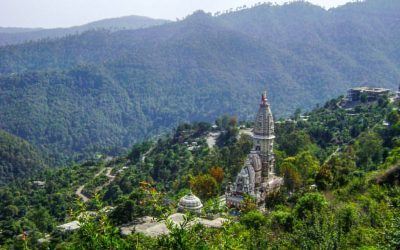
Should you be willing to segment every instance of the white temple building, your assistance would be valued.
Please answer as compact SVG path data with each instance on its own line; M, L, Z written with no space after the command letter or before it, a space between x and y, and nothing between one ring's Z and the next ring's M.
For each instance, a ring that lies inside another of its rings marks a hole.
M234 184L228 186L225 194L226 200L226 204L237 208L240 207L245 195L247 194L255 198L260 207L264 206L267 194L280 188L283 183L283 178L275 176L274 169L275 160L273 152L273 147L275 135L274 132L274 123L272 113L265 93L262 93L261 101L256 118L252 136L253 142L253 148L248 156L242 169L238 175Z

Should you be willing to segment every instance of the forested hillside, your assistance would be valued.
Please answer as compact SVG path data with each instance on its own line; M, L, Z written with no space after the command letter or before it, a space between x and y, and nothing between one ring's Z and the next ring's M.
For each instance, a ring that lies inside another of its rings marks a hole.
M43 170L46 166L45 158L41 152L40 152L26 141L12 135L3 130L0 129L0 185L15 180L19 178L31 176L31 175Z
M0 127L37 145L59 158L72 155L98 151L103 146L119 149L128 147L134 142L158 133L183 121L205 120L210 121L223 114L237 114L242 119L252 119L254 101L262 90L267 90L274 114L278 117L288 115L297 108L308 110L316 104L346 91L349 86L366 85L397 88L399 76L400 50L399 46L400 30L398 19L400 3L394 0L368 0L328 10L303 2L299 2L277 6L265 4L252 8L213 17L203 12L197 12L181 21L139 30L109 31L92 31L59 39L0 47Z
M0 46L16 44L33 41L55 38L60 38L69 35L74 35L82 33L89 30L101 29L104 30L113 30L113 31L126 29L130 30L150 27L152 26L164 24L169 22L168 20L156 19L138 16L128 16L124 17L105 19L89 23L84 25L67 28L55 28L51 29L33 28L4 28L0 27Z
M284 184L279 191L268 196L264 213L259 211L251 198L246 198L240 211L233 211L220 204L219 196L224 194L226 185L234 180L252 146L249 136L240 132L239 126L253 126L252 121L238 123L237 117L225 116L217 119L218 128L212 128L210 123L202 122L180 125L170 134L162 136L156 140L135 144L128 154L112 159L97 159L79 165L43 171L28 179L22 180L0 188L0 245L5 248L72 249L214 249L364 249L399 249L400 245L398 239L400 224L398 216L400 207L399 168L400 155L399 138L400 115L398 103L391 103L385 97L374 103L361 103L352 109L341 109L337 104L343 98L337 98L301 116L298 112L289 119L275 122L276 140L274 149L277 174L283 177ZM131 235L121 235L120 227L137 221L144 216L155 216L157 220L164 220L168 214L175 212L178 201L190 189L203 200L204 207L200 217L219 216L228 220L222 228L209 228L195 223L188 214L188 223L182 222L182 227L167 224L171 234L150 237L134 231ZM55 226L78 219L81 227L72 231L59 229ZM220 132L216 145L210 148L205 140L210 132ZM81 190L89 199L84 203L77 200L76 190ZM34 186L32 180L46 181L43 187Z

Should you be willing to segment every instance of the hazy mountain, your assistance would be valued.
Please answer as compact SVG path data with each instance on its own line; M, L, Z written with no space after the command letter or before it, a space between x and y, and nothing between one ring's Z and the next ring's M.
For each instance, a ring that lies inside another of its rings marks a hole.
M45 148L49 153L69 155L82 152L92 152L107 146L127 147L134 141L153 135L181 121L198 120L211 120L225 113L236 114L245 119L251 119L257 104L260 92L267 88L274 114L279 117L290 113L297 108L307 109L334 96L345 93L349 86L366 85L397 88L400 76L400 19L400 1L370 0L349 4L329 11L302 1L281 6L262 5L249 9L214 17L198 11L182 21L136 30L110 31L98 30L63 38L0 48L0 127Z
M5 33L9 34L20 33L28 32L41 30L43 28L27 28L11 27L0 27L0 33Z
M89 23L84 25L67 28L56 28L52 29L34 28L4 28L0 27L0 45L6 45L17 44L29 41L32 41L49 38L58 38L70 35L75 35L89 30L100 29L112 30L112 31L128 29L128 30L145 28L163 24L170 22L171 21L160 19L155 19L139 16L128 16L124 17L105 19Z
M92 22L85 25L74 27L71 28L81 31L84 31L92 29L108 29L112 30L131 29L136 29L145 28L153 26L160 25L170 22L169 20L159 19L155 19L147 17L137 16L124 16L126 17L113 18L105 19L97 21Z

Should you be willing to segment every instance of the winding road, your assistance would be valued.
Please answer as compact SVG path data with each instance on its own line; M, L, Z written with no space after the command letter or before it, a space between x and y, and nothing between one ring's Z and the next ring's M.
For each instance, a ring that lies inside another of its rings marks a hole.
M104 187L108 186L111 182L113 182L116 176L115 175L111 175L111 173L113 169L112 167L107 167L102 169L95 174L92 179L94 179L100 175L106 170L105 176L109 179L107 182L100 186L96 188L95 192L97 192L101 191ZM83 190L85 187L86 183L80 186L79 186L75 192L75 193L78 197L82 199L82 201L86 203L87 202L91 199L84 194L83 195ZM154 150L155 146L154 145L150 148L144 153L141 159L142 162L144 162L147 156L148 155Z
M84 187L84 185L82 185L76 190L75 194L81 198L83 202L87 203L86 202L90 199L82 193L82 191Z
M104 187L108 186L115 178L117 176L111 175L111 172L113 168L109 167L107 167L107 173L106 171L105 175L109 180L107 182L100 186L96 188L96 192L97 192L101 191Z
M109 180L108 182L97 188L96 187L96 192L100 191L102 189L106 186L110 184L115 178L115 176L111 175L111 172L113 168L109 167L102 169L93 176L93 179L97 177L102 174L106 169L107 171L105 175ZM85 184L80 186L79 186L77 190L75 192L76 195L82 199L82 201L86 203L86 202L90 200L91 199L82 193L82 192L85 186Z

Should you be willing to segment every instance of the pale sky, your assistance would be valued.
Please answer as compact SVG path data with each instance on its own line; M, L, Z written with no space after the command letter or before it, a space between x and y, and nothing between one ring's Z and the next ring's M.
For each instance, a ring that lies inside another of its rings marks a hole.
M130 15L136 15L173 20L184 17L196 10L202 9L207 12L215 12L244 5L250 6L258 2L265 2L260 0L0 0L0 27L42 27L46 28L65 27L84 24L89 22L106 18L118 17ZM308 0L313 3L328 8L344 4L352 0ZM273 0L271 2L281 4L289 0Z

